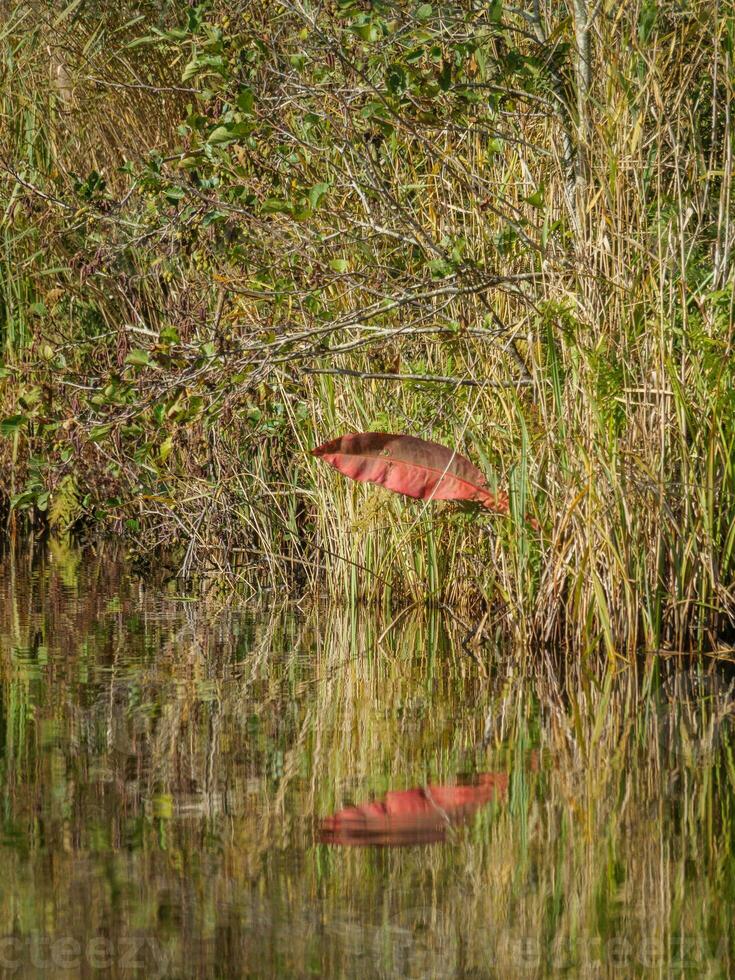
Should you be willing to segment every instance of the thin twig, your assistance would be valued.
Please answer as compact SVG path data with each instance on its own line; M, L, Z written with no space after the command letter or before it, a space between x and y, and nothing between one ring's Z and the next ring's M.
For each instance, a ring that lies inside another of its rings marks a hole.
M513 381L479 380L466 378L420 374L397 374L378 372L366 372L344 368L319 369L315 368L303 368L304 373L314 375L333 375L354 377L367 380L383 380L396 382L409 381L450 384L457 386L511 388L533 384L533 380L524 378Z

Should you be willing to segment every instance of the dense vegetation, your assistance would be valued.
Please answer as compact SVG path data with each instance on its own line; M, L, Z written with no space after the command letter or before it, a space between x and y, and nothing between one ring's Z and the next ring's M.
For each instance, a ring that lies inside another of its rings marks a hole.
M711 648L726 639L735 617L735 368L733 360L733 8L715 0L523 4L279 0L191 5L10 3L0 33L0 293L2 476L9 526L123 536L141 561L167 552L182 573L235 573L279 587L294 583L364 599L434 599L456 611L485 610L484 630L608 649ZM429 507L341 481L309 455L309 448L344 431L408 432L458 447L510 494L512 520L438 503ZM526 512L539 519L539 534L522 519Z

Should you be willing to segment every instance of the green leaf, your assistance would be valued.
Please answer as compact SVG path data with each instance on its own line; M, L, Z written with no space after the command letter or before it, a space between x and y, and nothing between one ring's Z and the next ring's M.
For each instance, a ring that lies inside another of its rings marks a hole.
M502 18L502 0L491 0L487 14L490 21L496 23L500 22Z
M454 267L452 263L442 258L438 258L429 262L428 266L431 273L435 278L444 278L450 275L454 272Z
M152 359L149 351L141 349L136 349L129 352L124 363L136 366L154 367L155 363Z
M27 416L20 414L3 419L0 423L0 434L7 436L11 435L19 431L28 421Z
M196 57L185 66L182 75L182 81L188 81L200 72L209 69L215 73L222 74L226 67L224 59L219 55L201 55Z
M445 60L437 79L440 89L445 92L448 91L451 86L452 70L451 62L449 60Z
M378 29L375 24L367 23L359 23L352 26L351 30L362 40L367 43L371 43L376 41L378 37Z
M331 188L331 184L327 182L325 183L318 183L311 188L308 195L311 206L314 210L318 207L324 197L329 191Z
M11 496L10 504L11 510L19 509L18 510L26 509L32 506L35 494L34 490L24 490L12 497Z
M167 325L160 330L159 335L159 339L162 344L178 344L180 341L180 337L176 328L170 325Z
M407 82L406 77L406 73L402 66L398 64L391 64L388 69L386 81L387 87L391 94L397 94L405 90Z
M360 114L363 118L387 117L388 111L384 103L376 100L373 100L368 103L361 109Z
M427 20L432 16L433 12L433 8L431 4L427 3L423 3L419 5L416 11L416 15L415 15L418 20Z
M239 110L247 114L250 114L252 110L254 102L254 92L249 88L245 88L240 91L236 103Z
M236 137L233 134L230 128L226 126L218 126L208 135L208 143L220 145L232 142L234 142Z
M201 227L206 228L225 219L227 214L217 209L207 212L207 213L202 220Z
M535 208L541 208L544 204L544 190L541 186L524 200Z
M174 443L173 438L169 435L161 444L159 451L159 455L161 462L165 463L173 448Z
M347 260L343 259L334 259L329 262L329 267L334 271L338 273L344 273L348 271L349 266Z
M89 433L89 441L95 443L102 441L109 433L112 428L112 424L110 423L94 426Z
M275 198L268 198L261 204L261 213L265 214L276 213L290 213L291 209L291 205L290 202Z

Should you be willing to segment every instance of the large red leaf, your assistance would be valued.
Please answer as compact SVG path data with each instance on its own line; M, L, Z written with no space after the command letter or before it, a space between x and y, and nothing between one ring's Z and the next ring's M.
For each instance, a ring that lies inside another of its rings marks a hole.
M445 838L449 827L466 821L479 809L493 800L505 797L508 787L508 776L504 773L485 773L480 775L477 784L465 785L420 787L404 791L388 792L383 800L343 809L322 821L319 830L319 839L324 843L361 846L370 844L397 845L442 842Z
M494 495L487 489L485 475L463 456L440 444L410 436L373 432L348 434L319 446L312 451L314 455L323 459L344 475L361 482L370 482L417 499L428 499L478 501L488 509L502 513L509 513L507 494Z

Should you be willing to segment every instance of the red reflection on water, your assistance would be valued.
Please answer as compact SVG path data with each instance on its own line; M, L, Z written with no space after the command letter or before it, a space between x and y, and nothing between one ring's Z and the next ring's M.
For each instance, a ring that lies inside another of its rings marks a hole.
M382 800L342 809L321 822L319 830L319 841L335 845L386 845L390 846L441 842L445 840L449 827L466 822L475 813L494 799L503 799L507 794L509 776L505 773L481 773L476 783L467 785L417 787L409 790L388 792Z

